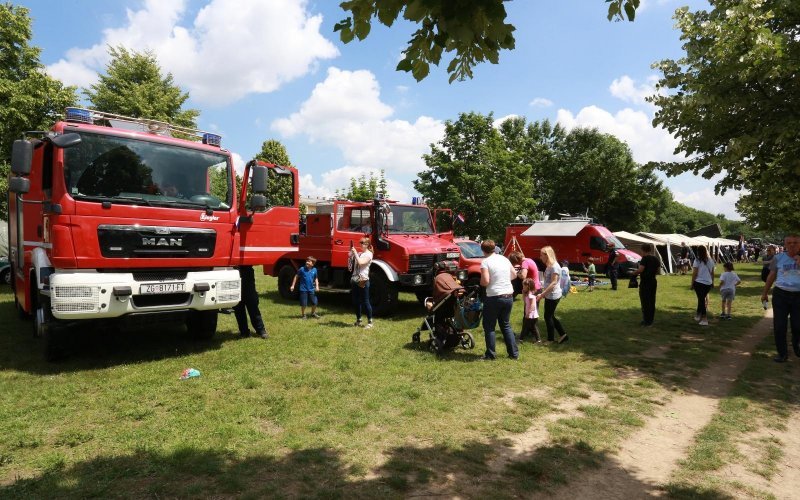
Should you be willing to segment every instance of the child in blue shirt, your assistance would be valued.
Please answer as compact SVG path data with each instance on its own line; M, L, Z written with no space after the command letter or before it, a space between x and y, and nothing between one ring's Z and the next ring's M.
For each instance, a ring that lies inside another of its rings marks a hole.
M316 312L318 301L316 294L319 290L319 285L317 269L314 267L317 260L314 256L310 256L306 258L305 266L299 268L289 289L293 292L299 280L299 296L301 308L301 319L307 319L305 312L307 306L310 301L311 304L311 315L314 319L320 317Z

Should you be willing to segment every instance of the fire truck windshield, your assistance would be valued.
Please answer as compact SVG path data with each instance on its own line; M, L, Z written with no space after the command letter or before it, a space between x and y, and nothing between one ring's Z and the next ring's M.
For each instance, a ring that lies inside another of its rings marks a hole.
M393 205L388 216L388 228L390 233L421 234L434 234L430 213L426 207L416 206L411 206Z
M228 209L231 205L230 164L226 155L173 145L114 136L81 132L82 142L77 146L64 150L64 169L65 181L69 194L77 200L94 201L109 201L117 203L141 203L152 206L177 206L196 209Z

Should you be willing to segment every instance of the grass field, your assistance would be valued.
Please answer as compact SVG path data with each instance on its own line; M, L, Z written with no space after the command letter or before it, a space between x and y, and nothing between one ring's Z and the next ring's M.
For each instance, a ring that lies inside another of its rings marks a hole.
M402 497L456 477L452 490L468 496L517 497L578 478L580 468L596 465L660 403L661 388L679 388L762 316L757 266L737 267L745 282L738 292L732 321L718 321L719 290L711 292L711 327L700 327L693 322L695 298L687 276L660 276L655 327L642 329L637 290L579 292L562 301L557 314L571 337L566 345L522 345L519 362L506 359L501 339L496 362L476 362L484 347L482 332L475 330L476 349L458 350L440 359L410 340L423 312L411 295L401 294L400 312L391 319L377 318L374 330L355 329L348 295L331 292L320 293L321 320L299 320L299 305L278 298L275 279L260 276L261 306L271 339L238 339L233 316L220 316L219 332L211 342L193 342L182 326L161 326L138 331L80 331L75 355L59 364L45 364L30 324L17 318L9 289L0 292L0 497L323 497ZM511 438L539 425L545 427L548 439L535 453L504 462L495 460L502 450L509 450ZM680 484L681 490L702 489L688 468ZM188 366L202 371L202 377L183 381L177 379ZM757 402L757 392L738 396ZM512 317L521 317L517 299Z

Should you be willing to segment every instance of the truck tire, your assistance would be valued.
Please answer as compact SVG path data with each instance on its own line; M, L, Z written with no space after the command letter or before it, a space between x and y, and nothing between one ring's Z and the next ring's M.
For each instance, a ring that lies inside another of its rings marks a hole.
M39 295L33 317L34 321L33 324L35 336L41 337L42 341L44 359L48 362L52 362L60 360L66 356L65 341L65 332L63 327L52 315L49 296Z
M296 291L292 292L290 289L292 282L297 273L297 272L290 264L286 264L281 267L278 273L278 291L283 299L296 301L298 298L298 292Z
M207 310L205 311L190 311L186 323L190 335L194 338L200 340L208 340L213 338L217 328L218 310Z
M387 316L391 315L397 305L398 297L398 290L394 283L390 282L384 273L380 270L374 271L370 271L370 302L375 316Z
M10 285L11 283L11 275L10 268L8 268L0 272L0 284Z

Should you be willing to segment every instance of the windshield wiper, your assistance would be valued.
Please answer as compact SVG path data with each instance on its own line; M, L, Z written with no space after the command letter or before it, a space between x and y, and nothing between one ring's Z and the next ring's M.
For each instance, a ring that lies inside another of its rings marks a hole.
M115 197L96 195L74 194L73 198L77 200L93 201L98 202L105 202L125 204L135 204L139 203L150 206L149 201L143 198L137 197Z

